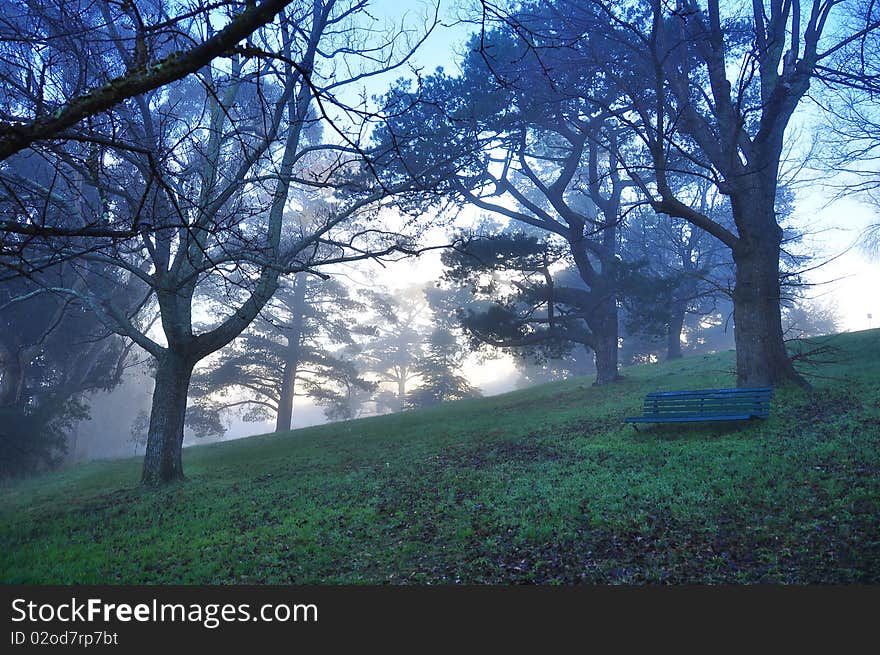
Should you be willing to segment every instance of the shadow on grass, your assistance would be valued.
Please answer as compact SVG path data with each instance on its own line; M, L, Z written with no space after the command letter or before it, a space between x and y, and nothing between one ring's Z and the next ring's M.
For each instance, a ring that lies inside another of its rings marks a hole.
M666 441L686 440L691 441L710 440L733 435L747 436L759 423L755 420L748 421L721 421L706 423L644 424L637 426L633 424L632 438L637 441L648 441L652 439L660 439Z

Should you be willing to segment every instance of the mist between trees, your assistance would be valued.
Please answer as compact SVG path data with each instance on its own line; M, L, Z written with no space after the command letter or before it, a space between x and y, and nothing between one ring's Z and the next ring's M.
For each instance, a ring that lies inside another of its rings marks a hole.
M448 9L465 44L453 70L415 68L413 58L440 23L441 7L420 3L400 19L382 21L365 1L195 2L4 1L0 29L0 325L0 455L3 476L59 465L105 393L126 388L114 411L127 416L112 438L144 453L143 482L150 487L182 478L183 435L219 437L232 417L286 431L293 423L297 398L306 399L332 421L479 396L471 373L502 355L515 361L521 385L573 375L592 375L596 384L615 384L620 365L736 347L739 386L804 384L784 345L789 338L835 331L834 306L812 301L803 274L820 263L803 243L796 200L807 169L877 156L878 7L872 2L826 0L735 3L679 1L477 3ZM820 148L786 139L793 119L806 105L831 117L844 139ZM389 281L409 257L432 258L440 250L436 279L424 287ZM869 164L854 167L836 192L871 193L878 181ZM369 278L372 262L384 265L382 281Z

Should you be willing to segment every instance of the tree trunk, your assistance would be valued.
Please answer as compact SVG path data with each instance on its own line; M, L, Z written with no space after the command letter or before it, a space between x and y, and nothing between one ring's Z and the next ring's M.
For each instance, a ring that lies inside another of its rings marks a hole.
M599 386L612 383L620 379L618 372L618 341L619 333L616 300L613 296L600 302L590 318L589 326L593 336L593 347L597 372L595 385Z
M0 407L19 404L24 385L24 371L18 354L6 350L0 343Z
M305 300L308 281L304 273L294 277L292 293L289 297L281 296L291 314L290 328L286 336L287 341L284 352L285 361L280 390L275 432L289 431L292 426L293 409L297 372L300 366L301 344L306 304Z
M284 367L282 381L280 391L278 409L276 417L276 423L275 432L290 431L292 424L294 394L296 371L296 362L286 361Z
M397 381L398 390L397 395L399 406L399 411L403 411L406 406L406 368L401 368L401 374Z
M685 318L686 308L677 303L671 308L671 313L669 325L667 345L667 360L672 360L682 358L681 337Z
M594 351L597 374L594 385L600 386L612 383L619 379L617 366L618 360L617 352L618 348L617 340L611 341L607 339L601 339L597 338Z
M738 387L773 386L794 382L800 384L806 384L794 368L785 347L781 319L779 274L780 236L744 243L733 251L736 265L736 281L733 298Z
M142 478L142 484L149 486L156 486L183 479L182 456L182 448L188 388L195 362L167 349L159 359L153 396Z

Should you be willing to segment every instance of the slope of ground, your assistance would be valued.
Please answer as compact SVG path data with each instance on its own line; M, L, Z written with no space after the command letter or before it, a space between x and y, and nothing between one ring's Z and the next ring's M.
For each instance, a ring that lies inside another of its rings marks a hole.
M99 462L5 486L0 492L0 579L6 583L295 584L324 583L613 583L880 582L880 329L815 340L833 347L832 363L806 368L814 390L786 389L777 392L769 420L751 423L660 426L637 432L621 420L638 412L643 395L650 390L733 386L733 352L625 369L621 384L597 389L583 378L434 408L186 449L187 481L155 492L138 488L139 460Z

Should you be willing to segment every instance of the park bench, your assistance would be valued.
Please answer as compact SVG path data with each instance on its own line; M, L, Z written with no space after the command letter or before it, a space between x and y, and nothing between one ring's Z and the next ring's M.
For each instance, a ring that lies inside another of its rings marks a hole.
M645 397L642 416L625 418L626 423L650 423L747 420L754 418L768 418L773 387L753 387L746 388L711 389L655 392L650 393Z

